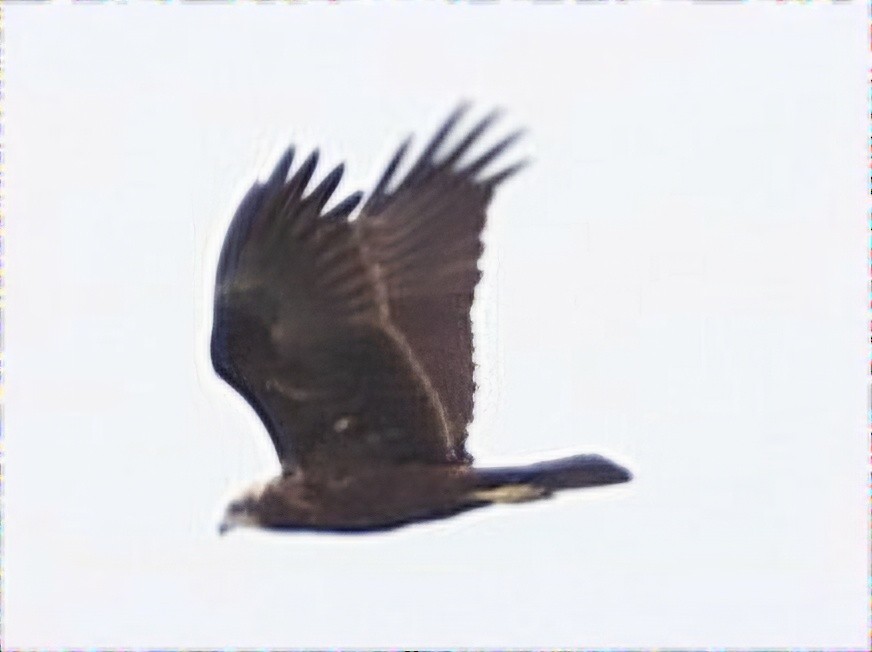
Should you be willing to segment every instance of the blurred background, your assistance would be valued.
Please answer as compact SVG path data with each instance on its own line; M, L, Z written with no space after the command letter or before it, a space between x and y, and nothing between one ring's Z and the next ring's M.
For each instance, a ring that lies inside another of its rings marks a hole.
M4 640L7 648L98 647L796 647L861 649L868 637L867 242L867 31L863 3L798 5L361 3L307 4L6 6L5 182L9 265L4 513ZM214 375L208 357L212 284L219 247L238 200L289 143L320 148L324 167L348 163L338 196L370 187L403 137L415 132L417 147L463 98L475 102L469 123L496 105L507 111L493 139L521 126L529 132L516 151L534 163L500 190L491 209L475 313L479 392L470 448L480 464L498 464L587 451L609 454L637 475L630 485L563 496L547 503L496 508L386 534L346 537L243 532L219 539L215 529L228 497L279 470L267 436L249 406Z

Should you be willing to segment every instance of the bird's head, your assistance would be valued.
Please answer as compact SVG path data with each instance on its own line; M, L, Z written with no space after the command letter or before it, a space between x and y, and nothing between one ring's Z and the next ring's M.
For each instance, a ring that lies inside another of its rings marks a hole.
M222 535L237 527L257 527L261 524L258 515L258 504L264 490L264 485L257 485L229 503L217 531Z

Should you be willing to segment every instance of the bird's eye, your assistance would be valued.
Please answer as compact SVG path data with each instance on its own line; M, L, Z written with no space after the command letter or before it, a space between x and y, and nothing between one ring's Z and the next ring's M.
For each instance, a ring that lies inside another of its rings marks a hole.
M232 503L229 507L229 513L234 514L239 514L244 512L244 505L241 503Z

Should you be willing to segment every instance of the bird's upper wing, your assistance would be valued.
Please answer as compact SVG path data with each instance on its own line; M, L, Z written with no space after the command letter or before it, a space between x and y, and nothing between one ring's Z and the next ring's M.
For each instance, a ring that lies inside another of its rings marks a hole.
M360 234L365 257L375 267L388 304L391 322L401 331L440 398L456 451L471 460L464 449L467 427L472 418L474 386L473 342L470 313L476 285L481 275L477 262L482 250L481 234L485 223L486 211L496 186L523 166L523 161L486 176L482 170L495 161L521 134L514 132L467 164L460 161L498 116L494 113L487 116L471 129L459 143L437 159L438 152L466 109L462 106L452 114L437 132L404 178L391 189L392 180L408 146L409 140L396 152L354 224Z
M444 413L405 343L387 322L384 300L363 257L358 239L347 219L361 197L356 193L325 213L324 208L342 176L342 166L328 174L313 191L304 194L317 164L317 151L307 158L289 179L293 149L284 156L267 182L255 184L244 198L228 230L218 266L211 351L214 366L219 375L244 396L265 423L283 465L310 467L360 463L363 459L437 461L454 460Z

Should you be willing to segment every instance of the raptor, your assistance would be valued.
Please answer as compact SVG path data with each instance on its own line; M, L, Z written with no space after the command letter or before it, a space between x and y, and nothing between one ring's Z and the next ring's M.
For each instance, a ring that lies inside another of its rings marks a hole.
M521 134L515 131L486 149L479 144L498 116L490 113L458 138L452 138L467 108L463 105L446 120L403 176L398 174L411 142L403 143L359 209L363 193L355 193L326 209L344 172L341 165L313 184L319 152L310 153L291 173L296 151L290 147L267 180L253 184L228 227L216 274L211 355L215 371L251 405L266 427L282 466L279 477L253 488L229 504L219 531L242 525L282 530L373 532L449 516L496 503L525 502L547 498L556 491L626 482L630 471L600 455L579 455L512 468L477 468L464 445L473 413L474 380L473 337L470 311L481 274L478 265L487 210L496 189L524 166L524 162L500 162Z

